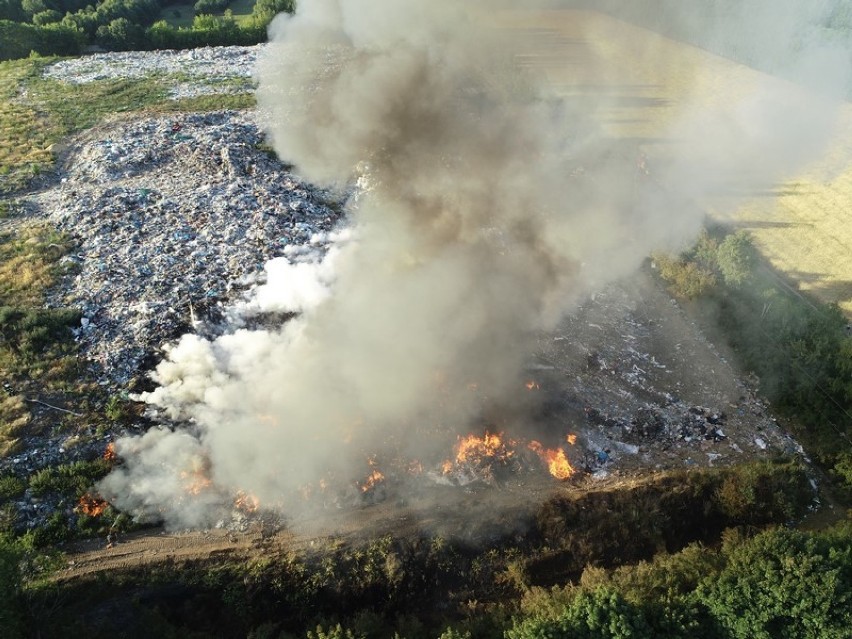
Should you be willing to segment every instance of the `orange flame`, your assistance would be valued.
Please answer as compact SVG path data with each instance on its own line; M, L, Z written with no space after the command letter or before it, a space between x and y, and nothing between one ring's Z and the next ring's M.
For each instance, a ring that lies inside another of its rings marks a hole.
M238 491L234 501L234 507L237 509L247 513L255 513L259 508L260 503L258 498L250 494L243 491Z
M534 380L529 380L531 381L527 381L525 385L528 390L536 390L540 389L540 385Z
M110 442L107 446L103 455L103 459L109 462L113 463L118 460L118 456L115 450L115 446L113 442Z
M368 476L364 483L360 484L360 488L362 492L367 492L375 487L375 486L384 481L385 477L379 470L374 468Z
M571 446L575 445L577 439L577 435L575 434L569 434L566 436L566 440Z
M93 517L101 515L109 505L107 501L99 497L86 493L80 499L78 505L79 510L84 514Z
M518 443L510 439L504 440L503 434L493 434L486 431L484 436L469 435L463 438L460 436L455 446L455 460L445 460L441 466L442 473L446 475L451 473L457 465L464 464L486 468L495 462L505 463L515 455L513 447Z
M190 471L181 471L180 476L184 481L186 492L191 495L198 495L208 489L212 486L212 480L207 476L203 467L197 467Z
M469 461L478 461L484 458L491 458L508 459L514 455L514 451L508 448L502 439L502 434L492 434L486 431L484 437L478 437L474 435L470 435L465 438L460 438L456 446L456 463L463 463ZM515 442L508 442L512 444Z
M563 449L559 448L555 449L546 449L537 441L533 440L528 444L528 448L536 453L547 467L550 474L555 478L561 480L565 480L571 477L574 472L573 468L570 464Z

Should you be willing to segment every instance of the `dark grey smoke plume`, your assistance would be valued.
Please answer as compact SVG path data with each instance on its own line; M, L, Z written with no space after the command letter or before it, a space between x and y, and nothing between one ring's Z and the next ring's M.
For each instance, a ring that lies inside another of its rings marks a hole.
M766 183L784 175L814 153L831 126L830 105L785 82L762 76L723 95L706 96L699 85L671 110L668 133L673 142L660 151L650 180L637 167L641 141L616 135L606 126L615 102L611 92L559 95L544 72L524 62L538 45L535 37L512 27L514 16L495 12L487 1L300 0L297 14L277 17L270 30L271 42L259 66L258 105L277 153L310 180L342 189L353 188L350 229L324 260L270 264L268 283L249 306L299 311L299 317L274 331L240 330L210 342L192 334L181 339L155 373L160 387L145 399L194 426L181 432L158 430L116 445L128 462L99 486L120 507L165 518L172 525L204 525L216 520L216 507L241 490L256 495L263 504L291 511L299 488L329 475L348 481L367 475L367 455L400 452L426 460L449 449L454 434L468 431L484 407L515 387L534 332L550 329L584 294L635 269L652 249L679 247L699 229L708 197L715 194ZM671 57L670 43L638 39L636 63L652 71ZM614 70L590 56L584 69L576 59L566 72L604 77ZM185 493L199 475L213 482L197 500ZM703 53L690 52L690 65L699 80ZM598 16L590 40L609 37Z

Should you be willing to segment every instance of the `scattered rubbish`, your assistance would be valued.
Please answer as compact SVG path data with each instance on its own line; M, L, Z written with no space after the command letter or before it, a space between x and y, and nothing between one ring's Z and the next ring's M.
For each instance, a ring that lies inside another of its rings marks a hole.
M246 92L254 88L253 73L258 54L264 45L254 46L203 47L187 50L138 51L100 53L59 61L46 67L44 71L44 77L75 84L85 84L97 81L123 79L160 79L170 86L169 97L173 99L195 98L204 95ZM180 131L182 125L176 124L175 132Z
M331 195L305 184L261 148L263 137L250 114L231 111L182 115L178 123L173 117L155 117L114 124L97 130L98 136L84 141L68 164L66 180L31 198L31 203L78 243L69 274L50 296L51 305L77 307L84 315L75 336L102 384L122 386L139 374L143 363L165 343L190 330L197 313L216 312L218 305L237 298L242 288L240 282L261 276L265 262L284 254L287 246L307 244L316 234L332 229L341 215L326 204ZM186 139L176 140L172 133L178 129Z

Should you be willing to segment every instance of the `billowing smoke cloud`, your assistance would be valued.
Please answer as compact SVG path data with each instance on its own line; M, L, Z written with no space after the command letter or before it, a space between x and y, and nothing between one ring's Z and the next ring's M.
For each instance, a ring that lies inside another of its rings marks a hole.
M404 454L425 460L449 449L455 434L468 431L484 409L516 387L535 332L550 329L580 299L604 283L631 272L653 248L680 246L699 229L704 212L701 204L736 176L737 187L768 182L795 168L831 128L827 103L771 77L707 101L698 88L670 119L673 142L658 159L648 180L637 142L608 132L602 115L614 103L612 93L586 91L580 100L557 96L541 74L520 68L530 42L498 19L487 1L301 0L295 16L278 16L270 30L271 42L259 66L258 105L277 153L312 182L356 192L350 199L350 238L335 243L323 261L297 254L269 265L267 282L239 312L295 311L298 317L273 330L242 329L211 341L191 334L178 341L154 375L159 388L145 399L191 426L118 441L117 450L128 462L101 483L100 490L123 508L164 518L172 525L205 525L219 516L213 504L242 490L292 513L298 488L330 475L347 482L367 474L367 454ZM654 47L641 52L641 65L656 65L671 53ZM186 494L199 480L210 483L195 502ZM604 66L576 73L609 73Z

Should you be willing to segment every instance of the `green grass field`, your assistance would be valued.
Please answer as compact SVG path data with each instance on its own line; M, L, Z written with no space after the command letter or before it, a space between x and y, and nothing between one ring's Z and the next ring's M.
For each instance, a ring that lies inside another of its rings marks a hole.
M160 19L164 20L174 27L191 27L195 16L194 3L181 3L163 7L160 13ZM228 9L231 11L234 18L238 24L248 20L251 16L255 0L236 0L228 5Z
M163 7L160 13L160 19L164 20L174 27L191 27L195 14L192 2L186 4L176 4Z
M229 4L229 8L238 24L247 20L251 17L252 11L256 0L236 0Z

